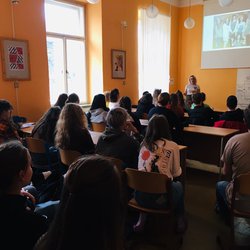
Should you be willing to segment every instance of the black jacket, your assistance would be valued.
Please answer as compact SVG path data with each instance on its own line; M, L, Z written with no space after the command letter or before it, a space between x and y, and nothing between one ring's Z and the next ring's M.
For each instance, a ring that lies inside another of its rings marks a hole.
M119 130L117 130L110 128L106 128L105 132L100 137L96 146L96 153L103 155L112 157L117 158L123 161L124 165L124 168L128 167L137 169L138 162L139 148L139 143L133 138L129 136L124 132Z
M232 121L236 121L243 122L243 119L244 115L242 110L238 108L239 109L237 109L233 111L227 111L220 116L220 120Z
M154 114L163 115L167 118L169 124L169 128L172 136L173 141L174 141L179 144L183 143L182 142L183 132L183 127L180 121L174 112L170 110L165 107L158 106L151 109L148 115L148 119L150 119Z
M45 233L48 227L46 218L33 212L26 209L26 198L20 195L5 195L0 197L0 249L17 250L15 249L31 250L36 242L43 233Z

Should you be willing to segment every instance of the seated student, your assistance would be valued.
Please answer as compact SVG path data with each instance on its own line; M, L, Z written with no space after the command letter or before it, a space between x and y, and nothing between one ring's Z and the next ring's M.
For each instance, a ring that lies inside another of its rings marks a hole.
M181 122L183 120L184 116L184 110L178 103L178 98L177 94L173 93L170 96L169 104L166 107L174 112Z
M55 104L54 105L54 106L58 106L62 109L64 106L68 98L68 95L65 93L61 94L60 94Z
M158 100L158 96L161 94L162 90L160 89L155 89L153 93L153 102L154 106L157 106Z
M127 122L127 115L126 111L122 108L115 108L117 109L110 110L107 116L107 126L105 131L100 137L96 146L96 153L103 155L112 157L117 158L123 161L124 167L137 168L138 157L139 149L139 143L132 137L127 134L126 130L131 128L130 126L130 122Z
M250 104L247 109L245 109L244 113L244 117L248 128L248 132L236 135L230 138L227 143L224 150L221 160L223 161L224 165L222 170L222 174L226 175L230 181L221 181L217 182L216 189L217 205L216 209L224 218L227 223L229 222L229 217L230 213L229 206L231 202L232 194L233 182L234 178L242 174L250 173L250 130ZM250 199L248 196L248 200Z
M112 110L110 109L118 108L119 106L119 94L120 94L118 89L116 88L112 90L111 89L110 96L109 109Z
M73 93L69 95L65 103L65 104L68 103L74 103L79 104L80 102L79 96L75 93Z
M105 97L106 107L110 106L109 105L110 99L110 91L106 91L103 93Z
M91 249L100 250L115 250L124 249L123 244L123 229L125 213L125 205L122 199L122 194L121 179L115 166L108 160L100 156L94 155L80 158L71 165L65 177L64 188L59 208L55 218L47 233L38 242L34 249L35 250Z
M106 106L105 96L102 94L97 94L99 95L95 95L93 100L89 111L87 114L87 115L89 126L90 128L92 122L97 123L105 123L106 121L106 117L109 110Z
M146 92L140 99L138 102L138 104L137 109L135 113L138 118L141 119L148 119L148 115L149 111L154 107L153 101L153 98L151 94Z
M131 121L132 123L138 131L139 132L141 132L142 128L142 127L138 118L135 114L135 113L132 112L132 106L131 99L127 96L125 96L121 98L119 104L121 105L119 106L123 108L127 111L128 117L128 121Z
M179 149L177 144L171 140L171 136L169 128L168 122L165 116L161 115L154 115L149 121L145 137L141 147L139 156L138 169L142 171L151 172L157 172L166 175L172 180L176 177L180 176L182 172L180 165L180 160ZM183 232L186 228L186 222L184 214L185 213L184 204L183 189L181 183L177 181L172 181L173 200L176 214L178 219L177 224L177 232ZM144 207L153 208L163 208L167 206L168 202L168 195L164 194L160 195L143 193L136 191L135 198L140 205ZM144 220L143 215L141 215L139 222L136 227L143 226Z
M55 106L53 107L52 107L45 113L35 125L32 131L31 136L34 138L40 139L44 141L49 145L47 146L52 146L54 145L55 133L56 124L59 118L59 117L61 110L59 106Z
M45 154L37 154L31 153L32 160L33 166L33 171L32 182L37 190L37 198L38 202L43 202L47 201L51 199L59 199L60 197L61 190L63 179L62 175L65 173L60 163L60 158L58 150L55 146L54 142L56 131L55 133L56 126L61 110L59 106L54 106L49 109L36 124L33 129L31 135L34 138L40 139L46 142L46 146L48 150L49 156ZM34 167L37 165L44 166L48 166L48 156L53 169L49 168L45 172L45 167L44 169Z
M192 124L198 125L213 126L214 122L216 118L214 117L216 117L213 110L212 109L208 107L204 107L202 104L202 97L200 93L197 93L192 96L193 102L195 105L194 109L190 109L188 112L189 116L189 123Z
M158 103L157 107L152 108L149 113L148 116L149 120L154 114L164 115L167 119L169 124L170 132L174 141L181 144L182 138L182 132L183 128L181 123L178 118L173 111L170 110L165 107L168 105L170 97L168 93L166 92L164 92L160 94L158 98Z
M12 122L11 119L11 115L13 108L11 104L6 100L0 100L0 144L7 141L14 140L21 140L19 136L16 128Z
M227 98L227 105L228 111L227 111L220 116L220 120L232 121L236 121L243 122L243 116L244 118L243 112L242 110L238 108L236 109L238 103L237 98L236 96L232 95Z
M208 104L204 103L206 99L206 94L203 92L199 93L201 94L202 100L202 106L205 107L210 108L210 106ZM192 103L191 108L192 109L194 109L195 105L196 104Z
M32 196L25 196L29 194L22 191L23 187L30 183L32 174L31 159L28 151L20 142L12 141L0 145L0 211L1 217L0 221L1 249L15 250L18 249L32 250L35 243L42 234L46 232L48 226L46 218L33 212L27 207L28 201Z
M181 91L179 89L178 91L177 89L176 94L178 98L178 103L185 111L185 103L183 95Z
M71 103L67 103L61 112L56 128L55 145L59 148L77 151L81 153L81 154L85 154L94 153L95 147L90 134L87 128L87 121L86 116L83 111L81 107L77 104Z

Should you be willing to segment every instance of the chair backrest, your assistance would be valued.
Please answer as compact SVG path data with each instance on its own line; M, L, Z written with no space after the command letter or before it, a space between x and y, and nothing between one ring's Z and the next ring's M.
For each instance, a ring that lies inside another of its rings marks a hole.
M106 123L96 123L92 122L91 125L92 123L92 130L96 132L101 132L105 131L106 125Z
M59 149L59 150L61 161L64 165L69 166L78 158L82 155L81 153L77 151L69 150Z
M125 171L127 179L127 183L129 187L133 189L141 192L158 194L168 193L170 188L171 180L165 175L158 173L141 171L129 168L126 168Z
M46 154L47 152L46 148L46 144L43 140L30 137L28 137L26 138L27 146L28 148L31 153L37 153Z
M218 121L214 123L214 127L230 128L234 129L238 129L240 132L241 133L247 132L248 130L247 125L243 122L236 121L232 121L220 120L222 121Z
M243 174L239 176L236 179L235 177L234 184L234 191L236 194L250 196L250 172L246 174Z

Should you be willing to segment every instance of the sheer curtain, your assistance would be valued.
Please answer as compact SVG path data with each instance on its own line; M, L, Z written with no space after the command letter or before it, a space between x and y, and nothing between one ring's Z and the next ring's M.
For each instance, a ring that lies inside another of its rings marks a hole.
M160 14L155 18L148 18L145 9L139 9L138 18L138 49L139 91L139 96L141 96L144 91L148 91L153 94L154 89L157 88L162 89L162 91L169 91L169 72L170 50L170 17L165 15Z

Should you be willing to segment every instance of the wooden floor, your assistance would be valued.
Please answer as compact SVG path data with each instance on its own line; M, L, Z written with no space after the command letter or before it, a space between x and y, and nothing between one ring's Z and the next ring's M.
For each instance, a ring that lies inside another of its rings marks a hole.
M216 243L216 236L221 235L223 239L227 242L229 238L229 229L223 222L219 216L214 212L215 198L215 185L218 179L218 175L211 173L193 169L187 169L187 179L185 201L188 220L188 229L183 238L183 243L180 247L180 237L176 237L171 234L168 234L167 229L157 229L157 233L161 240L167 244L163 247L153 245L147 242L148 240L155 232L148 233L144 235L135 235L129 249L144 250L170 249L193 250L215 250L220 249ZM164 220L162 217L161 222ZM172 244L169 242L175 242Z

